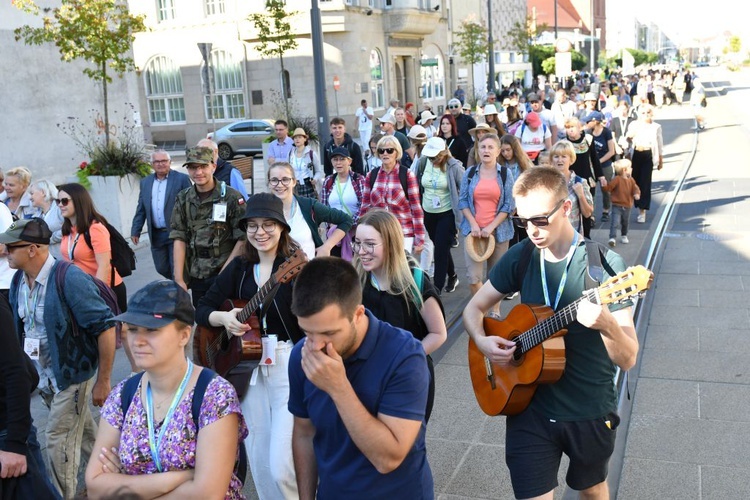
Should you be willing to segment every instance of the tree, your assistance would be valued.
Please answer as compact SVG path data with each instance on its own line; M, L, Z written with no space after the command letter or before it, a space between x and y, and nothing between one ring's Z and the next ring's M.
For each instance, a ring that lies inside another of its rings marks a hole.
M295 34L288 19L295 16L300 12L286 12L284 0L265 0L265 14L261 13L250 14L248 18L258 31L258 44L256 48L263 58L278 57L281 65L281 78L282 86L281 90L284 101L287 121L289 118L289 109L288 100L291 95L289 83L287 79L283 57L286 52L296 49L298 45Z
M455 44L459 56L472 67L471 71L472 81L472 95L476 95L473 66L477 63L484 60L489 50L489 45L487 39L487 28L470 18L465 20L461 23L462 29L456 33L458 40Z
M527 54L537 38L539 34L549 29L548 25L544 23L540 25L536 24L531 16L527 16L524 23L519 22L515 22L510 30L506 33L505 44L506 48L512 49L520 53Z
M120 77L136 68L130 53L134 33L146 30L143 15L135 16L130 14L126 2L117 0L63 0L61 7L41 9L44 14L42 27L23 26L14 30L15 41L23 40L27 45L41 45L45 43L53 43L57 46L61 56L61 60L66 62L79 59L93 64L82 72L92 80L102 82L104 113L105 144L109 146L110 134L107 85L112 82L112 72ZM16 7L38 17L40 10L34 0L12 0Z

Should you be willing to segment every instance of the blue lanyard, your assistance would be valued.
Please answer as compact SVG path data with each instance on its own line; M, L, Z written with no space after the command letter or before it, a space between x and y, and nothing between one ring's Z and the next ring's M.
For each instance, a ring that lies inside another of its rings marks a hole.
M378 281L374 273L371 272L370 275L371 283L376 290L381 291L381 289Z
M575 232L573 241L566 257L566 264L557 292L553 309L557 310L558 305L562 295L562 292L565 286L567 278L568 269L572 260L573 255L578 242L578 232ZM542 285L545 299L545 303L547 306L551 306L545 268L545 260L543 256L544 251L540 251L540 262Z
M37 283L34 291L28 291L28 286L24 287L24 304L26 311L25 315L28 319L29 323L29 332L34 331L35 321L35 313L37 309L39 298L39 291L42 285ZM29 303L29 299L31 299L31 308Z
M189 359L187 360L188 366L186 372L174 396L168 411L164 419L157 439L155 436L155 430L153 404L152 392L150 382L147 384L146 393L147 407L146 407L148 431L149 433L148 437L149 445L152 457L159 472L163 472L158 450L169 422L184 393L187 384L193 372L193 364Z

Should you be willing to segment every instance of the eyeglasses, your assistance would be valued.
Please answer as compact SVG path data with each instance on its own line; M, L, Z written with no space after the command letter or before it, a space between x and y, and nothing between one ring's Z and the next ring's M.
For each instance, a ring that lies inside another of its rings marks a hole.
M392 154L397 150L394 148L378 148L377 150L378 154Z
M357 240L353 240L351 244L353 251L358 254L362 248L366 253L370 254L374 253L376 246L382 245L382 243L376 243L369 241L364 242Z
M448 109L458 109L462 106L456 105L450 105L449 104Z
M552 210L546 215L530 217L531 218L524 218L516 216L512 216L511 218L516 226L520 228L526 228L530 221L534 226L539 227L545 227L549 225L549 221L550 217L558 211L563 204L565 202L566 198L560 200Z
M71 200L70 198L62 198L55 200L58 205L61 206L67 206L68 204Z
M269 185L273 187L277 187L280 182L285 187L290 185L292 181L292 178L288 177L284 177L280 179L278 178L273 178L269 179Z
M168 159L165 159L161 160L155 160L151 163L156 164L161 164L168 163L172 162Z
M277 224L273 221L268 220L263 222L259 225L254 223L248 223L246 227L246 232L249 234L255 234L261 227L265 233L273 233L276 229Z

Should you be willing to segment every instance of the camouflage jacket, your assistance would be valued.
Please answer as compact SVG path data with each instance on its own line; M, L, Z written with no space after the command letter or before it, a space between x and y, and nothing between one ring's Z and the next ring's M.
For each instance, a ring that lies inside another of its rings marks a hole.
M193 186L178 193L171 221L170 238L183 241L187 244L186 261L186 279L204 279L217 275L231 253L237 241L245 237L245 233L239 228L239 222L245 211L245 200L239 192L214 178L216 185L211 195L203 201L198 197L197 189ZM226 222L213 222L213 205L222 201L227 203Z

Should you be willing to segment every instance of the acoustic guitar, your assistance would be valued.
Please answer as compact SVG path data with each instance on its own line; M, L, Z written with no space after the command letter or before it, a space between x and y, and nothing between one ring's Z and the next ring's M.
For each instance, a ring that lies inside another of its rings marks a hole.
M500 321L489 317L484 318L483 325L486 334L502 337L515 343L516 347L511 363L502 367L489 361L470 337L468 353L469 365L474 392L480 407L488 415L515 415L522 412L529 404L539 384L553 384L562 377L566 362L563 336L567 333L565 327L576 319L578 306L581 301L587 300L597 304L609 304L621 302L643 293L650 287L653 280L653 273L641 265L630 268L605 282L597 288L585 291L582 297L556 312L546 305L519 304L511 310L505 320Z
M238 321L254 327L241 337L232 334L222 327L212 327L198 326L196 331L199 359L201 364L212 369L221 376L225 376L242 361L248 361L259 360L262 355L262 342L255 312L271 292L275 292L277 286L290 281L300 272L308 260L303 250L299 247L277 270L249 301L228 299L222 304L221 311L230 311L238 307L242 308L237 317Z

